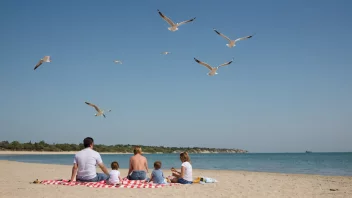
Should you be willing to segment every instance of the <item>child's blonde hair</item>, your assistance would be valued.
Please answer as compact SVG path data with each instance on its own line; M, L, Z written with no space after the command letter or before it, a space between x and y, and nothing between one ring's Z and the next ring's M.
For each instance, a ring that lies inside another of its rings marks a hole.
M191 162L190 157L187 152L183 152L181 153L180 154L180 160L183 162Z
M138 154L142 154L142 150L140 146L135 146L134 150L133 151L135 155Z

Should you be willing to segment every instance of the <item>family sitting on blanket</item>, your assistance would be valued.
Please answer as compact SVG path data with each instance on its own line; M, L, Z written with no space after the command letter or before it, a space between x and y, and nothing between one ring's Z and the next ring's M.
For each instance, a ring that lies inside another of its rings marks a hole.
M118 184L121 180L120 173L118 170L119 166L118 162L114 161L111 165L112 171L108 172L108 171L103 162L100 154L93 150L94 145L94 141L92 137L88 137L83 140L83 144L85 148L77 153L74 158L72 172L70 181L95 182L102 181L106 181L111 184ZM165 179L161 170L161 162L157 160L154 164L154 169L151 175L151 179L147 178L148 168L148 163L146 157L142 156L142 149L138 146L134 148L134 156L131 157L129 163L129 169L127 178L130 180L142 180L153 181L153 183L161 184L170 183L192 184L192 166L190 162L190 158L187 152L180 153L180 159L182 163L180 172L173 168L171 169L173 178L169 179ZM103 172L104 173L96 173L96 165L98 165Z

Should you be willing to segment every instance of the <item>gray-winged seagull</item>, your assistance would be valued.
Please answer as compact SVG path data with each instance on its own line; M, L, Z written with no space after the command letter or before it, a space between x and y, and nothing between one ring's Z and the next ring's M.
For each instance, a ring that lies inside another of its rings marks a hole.
M49 56L44 56L44 58L43 58L38 62L34 68L35 71L40 65L41 65L45 62L51 62L51 57Z
M207 73L207 75L212 76L216 75L217 73L218 75L217 71L220 67L229 65L230 64L233 62L233 59L230 61L220 65L216 67L213 67L206 63L198 60L195 57L194 59L195 61L200 64L208 68L210 71L211 72Z
M94 107L97 112L95 115L95 116L99 116L103 115L104 117L105 119L106 117L104 113L104 110L100 110L97 106L91 103L87 102L84 102L88 105ZM111 110L108 110L108 112L111 112Z
M243 37L235 39L236 40L232 40L226 36L215 29L213 29L217 34L224 38L228 40L229 42L230 43L226 44L229 48L231 48L235 46L236 46L236 42L247 39L252 38L255 34L248 36Z
M171 27L168 27L168 30L173 31L171 32L177 31L179 26L193 21L194 20L195 20L196 17L192 18L192 19L188 20L178 23L175 24L172 20L164 15L158 10L157 10L159 14Z

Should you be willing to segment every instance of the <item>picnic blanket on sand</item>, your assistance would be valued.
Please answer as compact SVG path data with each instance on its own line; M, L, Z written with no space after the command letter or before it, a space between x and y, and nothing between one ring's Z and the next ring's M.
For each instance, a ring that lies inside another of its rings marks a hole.
M158 184L149 183L143 180L128 180L127 178L123 178L121 184L119 185L112 185L108 184L104 181L96 182L79 182L73 181L75 182L70 182L67 180L44 180L40 182L40 184L49 185L55 185L76 186L85 186L95 188L159 188L167 186L171 186L180 185L179 183Z

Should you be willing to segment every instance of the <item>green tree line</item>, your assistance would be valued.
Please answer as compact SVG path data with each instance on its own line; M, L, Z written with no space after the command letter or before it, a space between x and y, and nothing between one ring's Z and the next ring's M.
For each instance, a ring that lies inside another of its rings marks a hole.
M44 141L37 142L33 142L21 143L18 141L14 141L10 142L6 141L0 141L0 150L21 151L54 151L58 152L71 151L78 151L84 148L83 144L67 144L69 143L61 144L49 144ZM238 149L215 148L193 147L173 147L155 146L137 145L142 147L143 152L148 153L176 153L184 151L191 153L201 153L205 152L216 153L246 153L246 150ZM126 145L119 144L115 145L111 145L95 144L93 149L99 152L114 152L129 153L133 152L133 148L135 145L126 144Z

